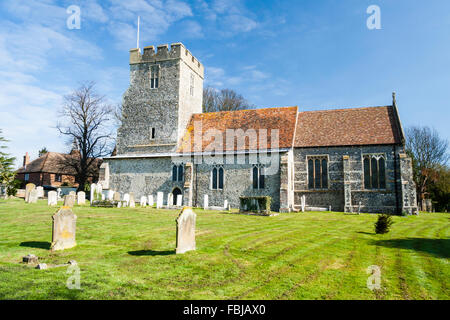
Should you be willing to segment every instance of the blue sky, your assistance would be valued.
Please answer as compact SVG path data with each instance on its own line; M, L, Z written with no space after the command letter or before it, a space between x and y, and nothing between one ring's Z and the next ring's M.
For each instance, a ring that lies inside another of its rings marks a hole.
M18 158L17 164L21 164L24 153L28 151L33 159L37 157L38 150L44 146L51 151L66 152L67 146L54 127L63 96L78 86L81 81L94 80L100 93L105 94L111 103L119 103L129 81L129 49L136 47L137 15L141 16L141 47L182 41L205 66L205 84L218 88L232 88L242 94L252 103L260 107L288 106L297 105L301 111L346 107L390 105L392 91L396 91L400 115L405 127L412 125L426 125L434 127L446 138L450 139L449 118L450 66L450 1L372 0L327 0L253 1L221 0L206 1L150 0L72 0L68 1L36 0L2 0L0 4L0 127L11 141L9 151ZM371 5L379 5L381 12L381 30L369 30L366 25L367 9ZM80 7L81 28L69 30L66 23L69 15L65 10L72 4Z

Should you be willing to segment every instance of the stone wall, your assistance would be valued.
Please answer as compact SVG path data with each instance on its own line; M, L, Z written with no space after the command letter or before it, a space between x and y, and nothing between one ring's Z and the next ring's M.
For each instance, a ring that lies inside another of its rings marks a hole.
M294 164L295 168L294 185L295 190L294 203L297 210L300 206L301 196L305 194L307 206L330 208L334 211L357 211L361 201L361 212L379 212L398 213L401 209L400 169L398 162L394 160L394 155L403 152L403 147L388 145L374 145L376 146L346 147L294 148ZM364 190L363 154L384 154L386 161L386 189L380 190ZM328 190L312 190L308 189L307 157L315 155L326 155L328 159ZM344 163L346 168L344 175Z

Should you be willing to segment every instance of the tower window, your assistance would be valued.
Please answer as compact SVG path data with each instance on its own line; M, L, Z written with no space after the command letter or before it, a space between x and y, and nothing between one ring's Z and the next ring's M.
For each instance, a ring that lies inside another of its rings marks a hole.
M175 182L179 181L183 181L183 170L184 172L183 164L179 164L181 165L173 165L172 172L172 181Z
M194 75L195 74L191 73L190 78L190 95L193 96L194 94Z
M308 162L308 189L328 189L328 158L325 156L318 156L313 157L309 157Z
M265 185L264 167L260 166L253 166L252 171L253 189L264 189Z
M155 139L156 135L155 128L151 128L151 139Z
M159 65L155 65L150 67L150 85L151 89L153 89L158 88L159 84L159 69L160 71Z
M364 188L368 190L373 189L386 189L385 161L384 156L380 155L364 155L363 159L364 181Z

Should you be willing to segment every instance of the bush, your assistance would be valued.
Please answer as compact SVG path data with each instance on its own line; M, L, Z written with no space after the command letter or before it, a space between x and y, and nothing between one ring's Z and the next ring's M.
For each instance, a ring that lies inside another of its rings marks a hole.
M19 180L16 179L7 184L6 191L7 196L16 196L17 191L20 187L22 182Z
M380 215L379 215L377 220L375 224L375 230L376 234L384 234L389 232L390 228L393 223L392 218L390 215L386 214L382 214Z

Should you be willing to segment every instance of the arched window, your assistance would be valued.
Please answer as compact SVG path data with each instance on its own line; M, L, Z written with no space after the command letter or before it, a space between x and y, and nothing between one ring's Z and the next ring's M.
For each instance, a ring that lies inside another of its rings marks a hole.
M173 165L172 172L172 181L175 181L173 182L177 181L178 178L177 177L178 169L177 171L177 166L175 165Z
M364 179L364 188L369 190L374 189L386 189L386 178L385 159L383 155L364 155L363 163Z
M183 173L184 167L183 169L183 164L179 164L181 165L173 165L172 172L172 181L174 182L179 181L183 181Z
M211 176L211 188L214 190L220 190L224 188L224 169L221 167L215 167L212 169Z
M183 181L183 165L179 165L178 168L178 181Z
M252 169L252 173L253 189L264 189L265 185L264 167L255 165Z
M308 160L308 189L328 189L328 156L310 156Z

